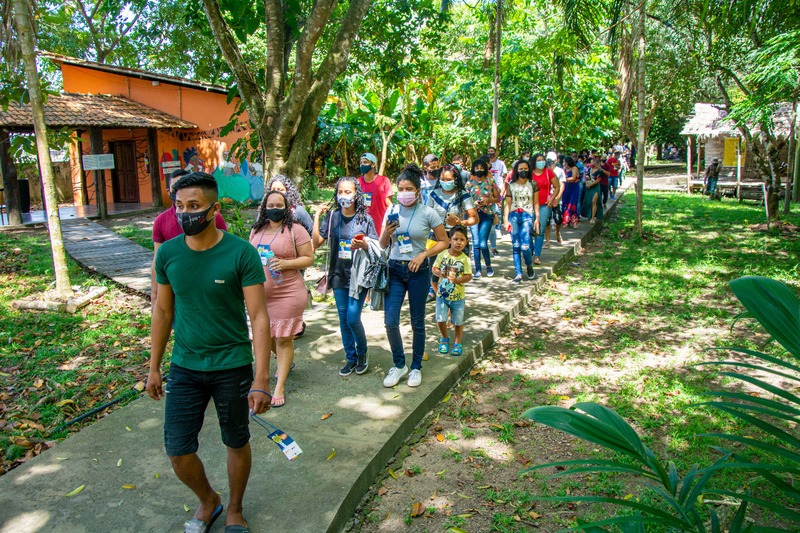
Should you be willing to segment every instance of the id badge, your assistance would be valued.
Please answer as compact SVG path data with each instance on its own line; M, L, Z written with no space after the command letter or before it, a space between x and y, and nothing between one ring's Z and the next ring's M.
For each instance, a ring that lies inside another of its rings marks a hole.
M267 255L270 250L270 246L266 244L257 244L257 250L260 257L261 262L263 266L267 266L268 262L268 258Z
M370 207L372 203L372 193L370 192L364 192L363 194L362 192L363 199L363 203L365 207Z
M398 249L400 253L405 254L413 253L413 249L409 233L398 233L397 235Z
M269 434L269 438L276 443L284 455L290 460L292 460L302 453L302 451L298 444L287 434L280 430L276 430Z
M341 239L339 242L339 247L338 258L340 259L347 260L352 259L351 239Z

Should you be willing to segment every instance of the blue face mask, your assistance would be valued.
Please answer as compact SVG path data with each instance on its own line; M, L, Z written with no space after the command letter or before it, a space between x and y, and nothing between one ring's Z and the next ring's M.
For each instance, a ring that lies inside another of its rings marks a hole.
M360 165L359 168L362 174L367 174L373 168L372 165Z
M445 191L452 191L455 187L455 182L454 180L452 181L440 181L441 188Z
M536 164L537 169L544 169L546 165L546 161L537 161Z

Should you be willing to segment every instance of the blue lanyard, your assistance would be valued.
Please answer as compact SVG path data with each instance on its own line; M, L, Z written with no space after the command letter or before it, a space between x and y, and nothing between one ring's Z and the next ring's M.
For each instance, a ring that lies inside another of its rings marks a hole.
M272 244L279 233L281 233L282 227L281 227L277 233L272 237L272 239L268 245L267 245L271 251L272 249ZM266 234L263 230L259 239L258 245L261 245L263 240L263 236Z
M418 200L413 211L411 216L407 224L406 231L403 233L406 233L410 235L410 231L409 233L411 222L412 222L418 206L419 206L419 200ZM398 209L398 213L399 215L399 211Z

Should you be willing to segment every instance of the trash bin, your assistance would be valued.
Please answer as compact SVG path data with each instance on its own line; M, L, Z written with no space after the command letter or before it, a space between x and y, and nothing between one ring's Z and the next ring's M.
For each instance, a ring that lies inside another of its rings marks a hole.
M29 213L31 204L29 184L29 179L18 179L19 188L20 206L21 213Z

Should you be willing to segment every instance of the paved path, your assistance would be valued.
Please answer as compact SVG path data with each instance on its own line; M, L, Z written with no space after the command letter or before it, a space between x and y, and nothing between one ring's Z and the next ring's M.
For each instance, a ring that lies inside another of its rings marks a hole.
M382 379L392 363L381 312L366 311L363 316L370 344L370 371L362 376L340 377L336 374L343 361L337 315L332 305L310 318L306 334L297 342L297 366L289 378L286 406L269 411L264 417L290 434L305 452L292 462L286 460L260 427L252 425L253 468L245 503L245 514L253 531L336 532L345 526L365 492L414 428L496 339L510 319L524 308L550 273L572 257L601 227L583 222L578 230L564 230L564 245L545 250L537 281L512 285L513 270L508 239L500 245L501 257L494 260L497 276L474 281L467 286L467 313L463 356L457 358L435 354L438 337L432 316L433 306L429 304L428 349L431 359L423 364L423 384L414 390L402 382L394 389L383 388ZM178 532L195 507L194 497L172 472L162 444L163 403L143 397L91 425L0 478L0 533L39 531L78 532ZM213 486L227 502L228 494L224 449L220 441L214 411L210 407L202 435L200 453ZM409 346L410 328L406 314L400 327ZM70 498L65 495L83 484L86 488ZM323 421L320 416L331 411L333 415ZM219 523L211 531L223 531Z
M62 231L66 249L70 256L85 267L111 279L120 284L136 291L150 294L150 275L153 252L139 245L103 226L85 218L62 220Z

